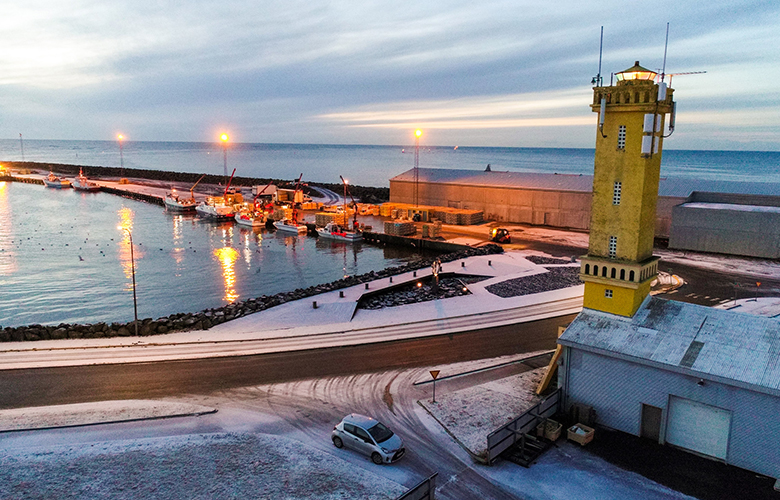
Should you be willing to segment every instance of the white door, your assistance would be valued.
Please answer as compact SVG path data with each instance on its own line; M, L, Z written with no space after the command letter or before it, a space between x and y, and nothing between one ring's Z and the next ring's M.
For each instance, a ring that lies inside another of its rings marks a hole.
M726 410L687 399L671 396L667 424L665 441L670 444L699 453L721 459L726 461L730 428L731 412Z

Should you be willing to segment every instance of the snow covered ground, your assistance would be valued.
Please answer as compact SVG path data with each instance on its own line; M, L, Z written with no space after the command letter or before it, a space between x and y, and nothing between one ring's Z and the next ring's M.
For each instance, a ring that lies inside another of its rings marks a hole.
M437 483L437 498L559 500L685 499L690 498L589 454L586 448L561 440L528 469L501 461L489 467L475 463L416 401L428 399L418 394L430 390L430 385L413 385L429 378L427 366L372 375L368 378L352 376L290 382L226 391L214 396L183 398L191 402L217 403L221 410L215 414L123 424L50 431L0 433L0 498L189 499L237 498L329 499L394 499L429 473L419 463L440 471ZM381 407L388 403L376 390L386 386L395 394L395 406L382 419L397 415L398 421L386 423L403 435L409 451L406 458L391 466L375 466L365 457L348 450L338 450L329 443L329 432L347 405L368 412L373 397ZM448 393L445 384L435 406L442 420L455 419L461 436L486 436L495 424L514 417L505 397L469 397L482 393L513 397L522 407L525 396L512 393L534 387L541 370L534 370ZM439 366L442 376L451 376L499 365L538 353L511 356ZM503 496L484 495L463 485L478 478L503 491ZM417 417L423 426L413 437L400 423ZM421 443L436 441L436 446L426 456ZM106 410L121 411L121 402L105 403Z

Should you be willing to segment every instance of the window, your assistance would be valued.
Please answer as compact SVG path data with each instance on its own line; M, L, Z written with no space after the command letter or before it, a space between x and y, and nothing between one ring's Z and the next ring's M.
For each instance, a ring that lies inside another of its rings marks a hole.
M625 148L626 134L626 126L624 125L620 125L619 127L617 148L620 150L624 150Z
M603 266L602 269L602 277L607 277L607 266Z
M590 273L590 266L589 264L585 264L584 270L584 274L589 275Z
M616 181L614 182L613 191L613 205L620 205L621 200L622 188L622 182L620 181Z
M613 267L611 270L611 278L614 279L616 278L616 268Z
M611 258L615 258L616 256L617 244L617 237L615 236L610 236L609 239L609 257Z
M620 278L621 280L625 280L625 269L621 269L620 272Z
M635 271L631 270L629 274L629 281L634 282L635 280Z
M613 290L609 289L605 289L605 298L612 298L613 296Z

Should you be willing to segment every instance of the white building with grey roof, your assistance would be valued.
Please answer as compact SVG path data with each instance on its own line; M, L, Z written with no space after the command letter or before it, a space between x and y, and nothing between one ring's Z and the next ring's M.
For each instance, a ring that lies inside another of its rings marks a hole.
M596 410L598 425L674 446L774 478L780 478L780 320L651 297L647 297L638 311L630 318L585 308L558 340L563 347L558 382L564 389L567 405L574 403L589 405Z

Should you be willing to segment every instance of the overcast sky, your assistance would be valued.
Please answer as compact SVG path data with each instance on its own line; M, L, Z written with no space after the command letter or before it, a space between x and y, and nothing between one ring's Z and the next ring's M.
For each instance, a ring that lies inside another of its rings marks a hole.
M0 28L0 138L51 139L113 139L120 131L129 140L214 141L223 130L236 142L371 144L411 144L413 128L424 128L423 142L432 145L550 147L593 147L596 116L590 111L591 79L598 71L600 25L604 27L603 76L631 67L636 59L646 68L661 70L667 21L671 22L666 73L707 71L703 74L672 77L678 109L677 130L666 148L780 150L780 2L730 0L633 2L624 0L527 2L521 1L412 1L235 0L224 4L202 1L27 0L3 3Z

